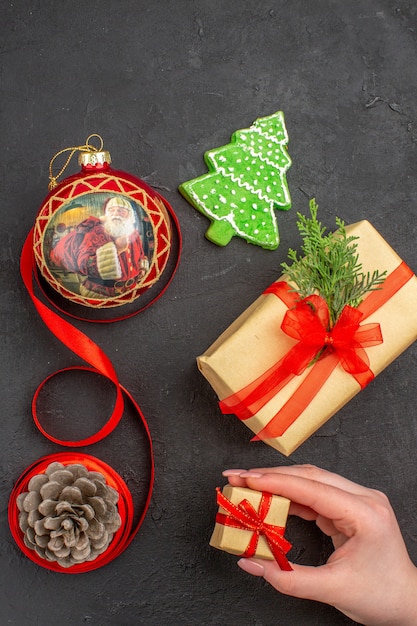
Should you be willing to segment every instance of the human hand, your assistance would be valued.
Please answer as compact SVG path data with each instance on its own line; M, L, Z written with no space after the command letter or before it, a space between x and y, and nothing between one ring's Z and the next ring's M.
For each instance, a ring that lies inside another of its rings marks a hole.
M394 513L386 496L381 492L361 486L339 475L308 465L264 468L247 471L238 469L227 470L222 474L227 477L231 485L246 487L279 495L291 500L290 513L306 520L314 520L319 528L332 539L335 549L325 565L316 567L293 564L293 572L282 571L276 562L252 558L239 560L238 565L247 572L256 576L262 576L281 593L301 598L319 601L333 606L355 621L368 626L415 626L417 622L417 569L411 562Z

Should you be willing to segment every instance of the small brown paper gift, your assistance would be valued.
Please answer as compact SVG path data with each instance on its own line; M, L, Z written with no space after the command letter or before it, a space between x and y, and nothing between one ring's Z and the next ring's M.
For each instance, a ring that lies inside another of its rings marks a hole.
M288 515L290 501L286 498L268 493L256 491L246 488L226 485L222 492L217 488L217 502L219 506L219 510L216 516L216 524L210 542L211 546L230 553L246 557L254 556L265 559L276 560L281 569L288 571L292 569L285 555L292 546L284 537L284 533Z
M222 401L245 389L281 360L294 345L295 341L281 330L281 324L288 307L275 293L262 294L214 343L197 361L200 370ZM362 305L367 309L365 323L379 324L382 335L382 343L366 348L371 373L376 376L417 339L417 278L368 221L362 221L346 227L346 234L358 237L357 248L363 273L387 270L387 277L380 290L372 292L366 296ZM304 388L311 382L314 366L315 374L326 365L327 354L314 365L308 368L301 374L293 377L259 410L252 415L241 417L246 425L265 442L288 456L354 396L362 389L357 380L338 364L325 379L317 381L313 396L300 412L298 405L305 399ZM280 432L279 420L282 412L293 412L292 405L297 405L289 424ZM378 306L370 305L378 300Z

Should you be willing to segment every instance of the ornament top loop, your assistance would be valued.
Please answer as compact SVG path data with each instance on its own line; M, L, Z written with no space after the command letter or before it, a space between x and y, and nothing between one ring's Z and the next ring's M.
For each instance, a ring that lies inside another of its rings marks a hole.
M107 154L109 153L102 153L104 143L102 137L94 132L88 136L84 145L68 147L61 150L52 157L49 168L49 181L48 187L49 191L53 190L58 184L58 179L64 172L68 166L72 158L77 151L89 154L98 153ZM70 152L69 156L61 169L57 175L53 176L53 164L58 157L66 152ZM100 141L100 146L97 148L89 142L93 138L98 138Z
M95 133L88 135L85 146L90 151L95 151L99 152L103 150L104 142L102 138L99 134ZM96 148L90 144L89 145L89 141L93 138L98 138L100 142L100 147ZM83 150L84 147L79 148Z

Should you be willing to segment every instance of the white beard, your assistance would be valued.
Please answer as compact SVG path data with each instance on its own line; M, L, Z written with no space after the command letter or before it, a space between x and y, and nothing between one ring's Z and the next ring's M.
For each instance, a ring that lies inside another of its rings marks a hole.
M134 232L135 228L135 224L131 220L113 219L106 217L103 220L103 225L106 232L109 235L113 238L126 237L130 235Z

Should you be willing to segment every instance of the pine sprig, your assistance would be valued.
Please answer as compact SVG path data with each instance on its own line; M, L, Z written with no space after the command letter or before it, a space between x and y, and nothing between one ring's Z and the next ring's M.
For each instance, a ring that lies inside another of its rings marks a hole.
M345 305L355 307L359 306L365 294L374 290L379 289L385 278L387 272L376 270L371 274L362 272L362 265L359 261L357 250L357 236L347 236L343 221L336 217L337 233L326 234L326 229L317 219L318 206L313 198L309 204L311 217L307 217L298 213L297 227L303 240L302 253L298 258L296 251L289 249L288 256L292 264L282 263L282 268L301 297L305 298L312 294L317 293L325 299L329 308L331 324L333 327Z

